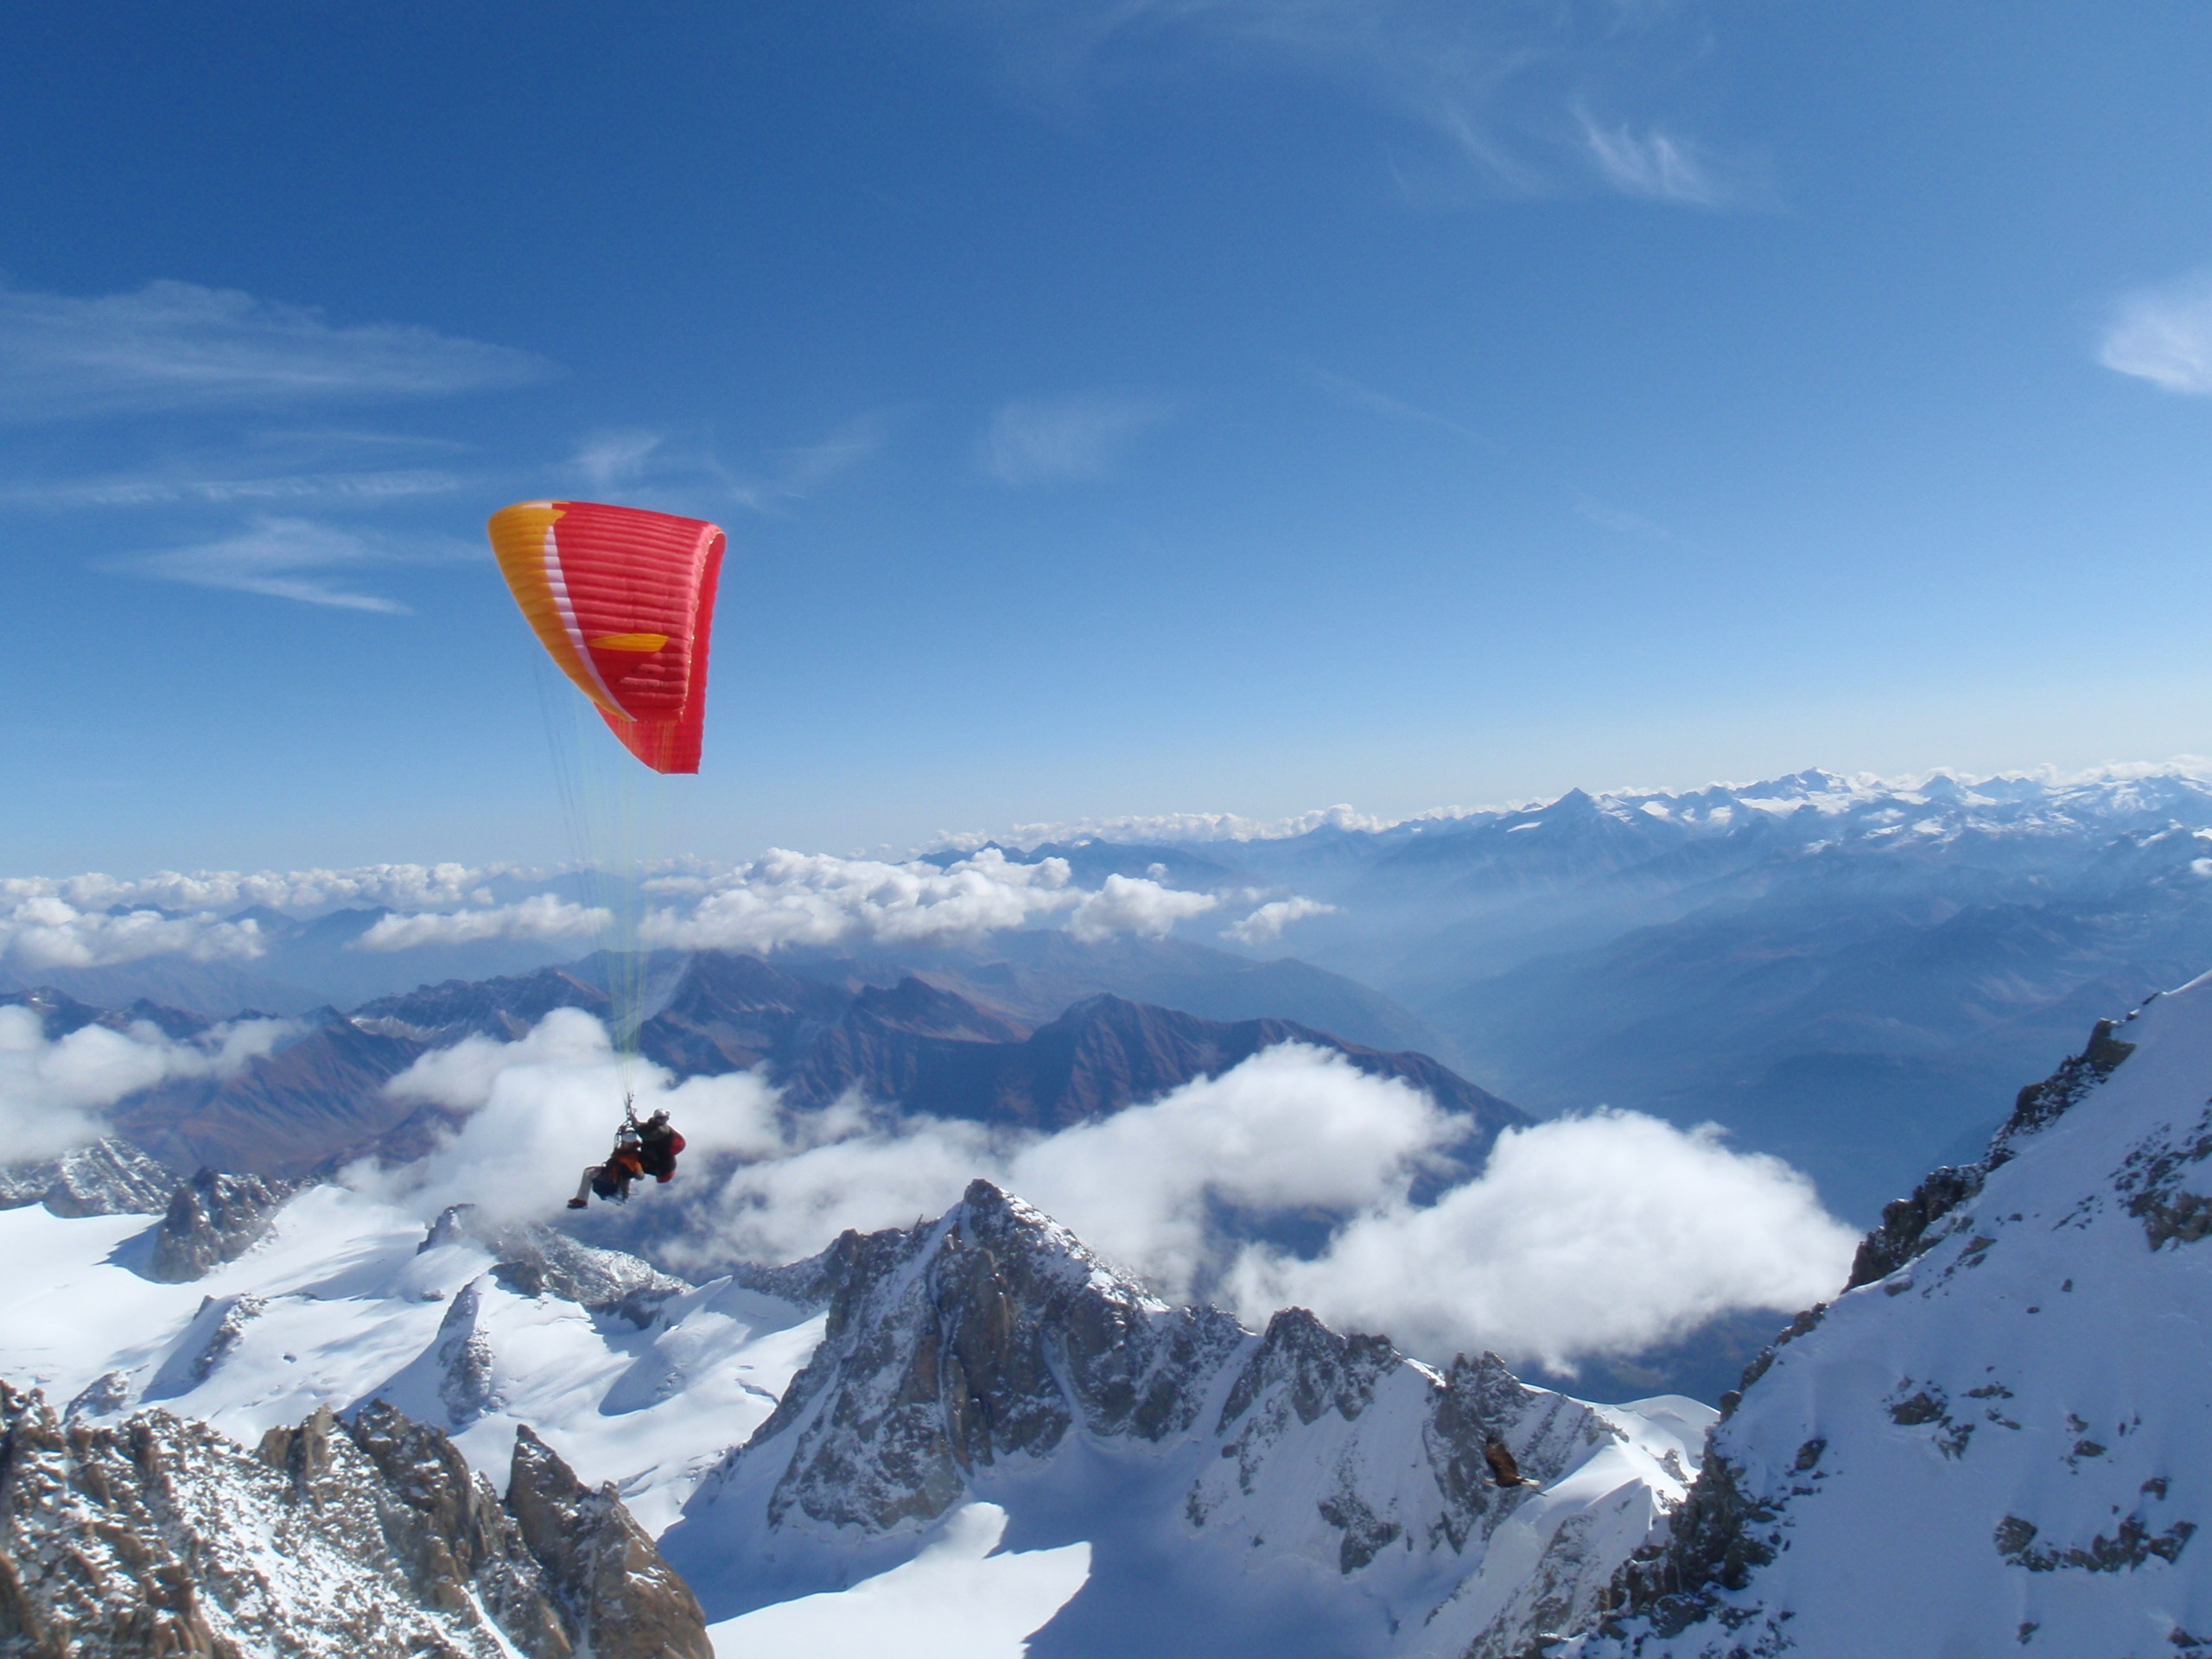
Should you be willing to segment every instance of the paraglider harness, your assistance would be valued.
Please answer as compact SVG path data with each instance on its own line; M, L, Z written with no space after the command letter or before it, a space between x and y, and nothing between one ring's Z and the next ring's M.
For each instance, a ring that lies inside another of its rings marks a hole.
M635 1117L633 1096L626 1093L624 1121L617 1135L613 1154L591 1175L590 1190L602 1199L626 1203L630 1183L642 1176L652 1175L658 1184L667 1184L675 1173L677 1154L684 1149L684 1139L668 1122L665 1111L656 1112L642 1125Z

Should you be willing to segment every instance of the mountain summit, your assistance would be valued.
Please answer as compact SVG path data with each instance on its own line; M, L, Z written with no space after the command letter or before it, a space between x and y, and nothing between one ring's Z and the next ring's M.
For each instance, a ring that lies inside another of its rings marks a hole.
M699 1489L662 1544L715 1617L838 1586L912 1557L942 1522L972 1500L1004 1506L1017 1548L1088 1541L1093 1565L1090 1584L1032 1643L1036 1655L1451 1654L1502 1659L1541 1632L1572 1628L1594 1613L1612 1572L1679 1497L1707 1415L1687 1400L1604 1409L1519 1383L1492 1356L1459 1360L1441 1372L1404 1357L1382 1338L1338 1335L1300 1309L1279 1313L1257 1337L1212 1308L1168 1306L1115 1272L1049 1217L980 1180L945 1217L910 1230L845 1235L813 1268L830 1294L823 1340L770 1417Z

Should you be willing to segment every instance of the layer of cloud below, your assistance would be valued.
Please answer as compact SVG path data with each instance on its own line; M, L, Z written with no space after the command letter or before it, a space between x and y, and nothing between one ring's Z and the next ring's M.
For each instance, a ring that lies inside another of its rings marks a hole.
M0 892L0 959L31 969L108 966L160 956L178 956L198 961L247 960L263 954L266 941L254 919L230 920L206 912L180 915L150 908L84 911L48 893L15 896Z
M1550 1122L1503 1136L1483 1174L1423 1209L1408 1198L1414 1177L1466 1127L1403 1083L1364 1076L1337 1053L1289 1044L1102 1121L1045 1136L927 1118L892 1122L855 1101L818 1114L785 1114L772 1090L750 1074L671 1083L651 1065L621 1076L596 1020L562 1010L516 1045L477 1039L418 1062L394 1090L474 1113L446 1151L382 1182L430 1208L464 1199L548 1215L573 1191L580 1166L601 1156L623 1086L670 1109L696 1151L724 1148L747 1160L710 1191L696 1158L683 1174L690 1230L675 1252L702 1271L734 1258L779 1262L818 1251L842 1230L903 1225L944 1211L973 1176L986 1176L1055 1216L1108 1258L1174 1297L1209 1292L1255 1325L1281 1305L1308 1305L1340 1328L1381 1331L1430 1358L1483 1348L1566 1369L1580 1357L1639 1351L1729 1309L1790 1311L1834 1292L1848 1266L1854 1235L1822 1211L1805 1179L1772 1158L1731 1153L1711 1128L1691 1133L1624 1112ZM1312 1262L1229 1237L1222 1217L1289 1219L1320 1210L1349 1217Z
M506 867L479 868L452 862L435 865L393 864L287 872L160 872L143 878L118 878L98 873L63 878L0 878L0 960L29 969L107 966L165 955L197 960L249 960L264 954L268 940L255 918L226 917L222 912L255 906L290 912L315 912L347 904L380 905L410 910L489 900L485 881L515 873Z
M458 912L387 915L380 918L354 943L358 950L383 952L428 946L449 946L496 939L560 940L588 938L611 926L613 918L607 909L586 906L543 893L511 905Z
M0 1005L0 1164L48 1159L105 1133L104 1109L126 1096L177 1077L234 1075L253 1058L268 1053L290 1027L277 1020L250 1020L217 1027L195 1042L174 1040L149 1023L135 1023L123 1032L92 1025L49 1041L39 1015L29 1007Z
M300 915L350 904L383 906L397 912L372 925L354 947L376 953L497 940L588 941L610 928L609 912L545 892L498 904L487 882L543 883L547 873L443 863L294 872L162 874L137 880L102 875L0 880L0 959L29 968L105 966L168 954L201 960L249 960L265 954L270 938L254 918L226 918L222 912L257 906ZM638 943L654 948L770 951L784 946L957 944L1063 917L1075 938L1094 943L1119 933L1164 938L1179 922L1217 908L1218 895L1171 888L1151 878L1110 874L1096 891L1075 887L1065 859L1017 862L995 847L950 863L894 862L776 850L747 865L647 878L644 887L656 903L639 928ZM1311 900L1294 899L1261 906L1236 935L1255 941L1275 937L1285 922L1318 912Z
M653 912L642 929L645 943L675 948L771 950L781 945L830 946L859 940L893 944L946 944L969 941L1065 911L1075 936L1094 941L1120 931L1162 936L1182 917L1201 913L1218 903L1213 895L1170 889L1150 879L1111 875L1096 893L1073 887L1068 863L1058 857L1018 864L993 847L941 868L925 861L894 863L777 850L722 877L670 879L650 884L664 895L692 890L699 895L688 912L671 906Z
M1223 937L1255 947L1277 941L1287 925L1315 916L1338 913L1337 906L1308 897L1294 896L1262 904L1241 920L1224 931Z

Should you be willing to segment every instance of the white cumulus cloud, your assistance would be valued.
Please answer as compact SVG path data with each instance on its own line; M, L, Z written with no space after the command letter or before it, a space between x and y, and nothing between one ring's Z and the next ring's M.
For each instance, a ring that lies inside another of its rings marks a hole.
M2119 372L2146 379L2172 392L2212 396L2212 270L2196 272L2172 283L2140 289L2124 296L2107 327L2097 356L2103 365Z
M860 939L902 944L950 942L1021 926L1033 918L1075 906L1084 896L1070 886L1070 866L1057 858L1027 865L1013 862L995 848L943 868L920 861L899 864L777 850L724 876L710 879L692 911L661 910L648 918L642 931L648 943L684 949L771 950L785 944L829 945Z
M79 908L143 907L177 911L212 911L248 906L289 911L313 911L347 904L372 904L410 910L460 904L494 876L530 874L505 866L474 867L448 861L434 865L383 863L341 869L319 868L285 872L163 871L143 877L118 877L99 872L60 878L0 878L0 907L50 896Z
M174 1040L150 1024L138 1021L122 1032L92 1024L50 1041L36 1011L20 1005L0 1006L0 1163L39 1160L97 1137L105 1131L104 1109L129 1095L177 1077L232 1076L254 1058L268 1052L291 1027L280 1020L251 1020L215 1028L196 1042Z
M465 911L389 914L378 919L353 944L357 950L382 952L433 945L454 945L499 938L554 940L588 938L611 925L611 912L601 907L588 907L549 893L539 893L510 905Z
M37 887L36 883L0 884L0 958L30 969L105 966L163 955L179 955L201 961L250 959L263 953L265 942L255 920L227 920L208 912L178 914L149 907L120 906L85 911L50 891L8 892L9 886Z
M1240 921L1224 931L1224 936L1249 945L1258 945L1279 939L1286 925L1314 916L1337 913L1337 906L1302 895L1262 904Z
M1255 1247L1245 1253L1230 1278L1232 1301L1249 1319L1289 1304L1306 1306L1333 1325L1386 1331L1415 1351L1435 1355L1477 1345L1566 1370L1580 1356L1628 1353L1681 1334L1711 1316L1741 1308L1793 1310L1834 1294L1846 1279L1857 1236L1821 1208L1809 1180L1776 1158L1731 1152L1711 1126L1688 1133L1641 1114L1607 1112L1506 1132L1481 1176L1422 1210L1394 1199L1355 1219L1312 1262Z
M1122 931L1154 938L1167 936L1178 921L1213 910L1220 901L1213 894L1168 888L1151 879L1130 877L1109 874L1099 891L1084 898L1070 918L1067 932L1084 943L1096 943Z
M477 1037L423 1056L386 1085L394 1098L440 1103L469 1114L444 1147L415 1166L387 1173L357 1171L351 1179L433 1214L450 1203L474 1203L497 1221L551 1216L574 1191L582 1169L602 1160L610 1149L626 1094L633 1094L640 1115L664 1107L683 1129L690 1156L730 1151L751 1157L770 1156L785 1148L772 1090L753 1073L693 1077L678 1084L656 1065L617 1056L601 1022L578 1009L557 1009L516 1043Z
M1836 1291L1856 1236L1821 1209L1808 1180L1777 1159L1731 1152L1711 1128L1687 1133L1649 1117L1611 1111L1507 1133L1479 1175L1423 1208L1412 1203L1414 1180L1467 1126L1404 1082L1367 1076L1335 1052L1287 1044L1112 1116L1048 1135L927 1117L893 1118L847 1102L822 1113L789 1112L756 1073L670 1084L654 1066L618 1065L596 1020L563 1010L517 1044L476 1039L422 1059L391 1086L402 1097L436 1099L474 1114L448 1148L397 1179L429 1205L490 1194L514 1215L551 1214L573 1191L582 1166L603 1156L626 1084L645 1106L666 1105L693 1147L738 1154L725 1174L688 1164L689 1230L671 1254L702 1271L733 1259L787 1262L823 1249L842 1230L903 1226L944 1211L973 1177L985 1176L1054 1216L1111 1261L1173 1298L1211 1294L1255 1325L1281 1306L1306 1305L1340 1328L1381 1332L1427 1358L1484 1349L1564 1369L1588 1355L1635 1352L1730 1310L1792 1311ZM1311 1261L1231 1237L1224 1217L1310 1221L1318 1212L1344 1217Z

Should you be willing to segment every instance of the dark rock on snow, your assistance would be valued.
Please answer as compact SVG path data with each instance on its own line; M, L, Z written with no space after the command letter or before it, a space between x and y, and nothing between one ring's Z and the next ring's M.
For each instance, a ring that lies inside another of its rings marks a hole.
M65 1217L162 1212L176 1186L175 1176L136 1146L111 1137L76 1147L54 1159L0 1166L0 1211L43 1203L51 1213Z
M143 1274L161 1282L182 1283L200 1278L213 1268L244 1255L265 1235L274 1214L297 1190L291 1183L203 1169L175 1190L155 1236Z
M374 1402L347 1423L321 1409L297 1427L271 1430L251 1452L206 1427L152 1410L112 1427L61 1421L41 1395L0 1387L0 1650L33 1659L137 1659L149 1654L234 1659L276 1651L308 1659L485 1659L518 1650L534 1659L713 1659L699 1606L608 1488L592 1493L528 1430L520 1431L504 1502L442 1434Z

